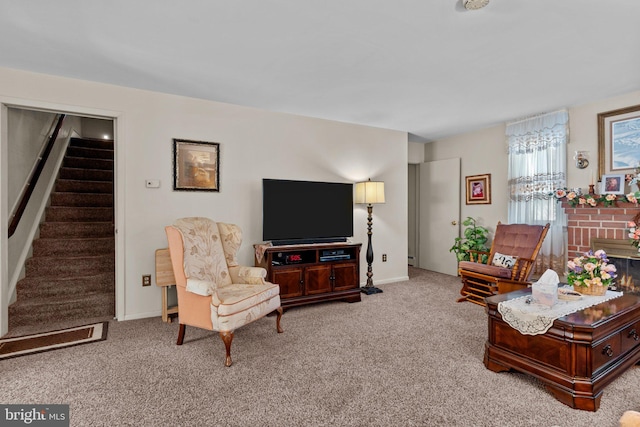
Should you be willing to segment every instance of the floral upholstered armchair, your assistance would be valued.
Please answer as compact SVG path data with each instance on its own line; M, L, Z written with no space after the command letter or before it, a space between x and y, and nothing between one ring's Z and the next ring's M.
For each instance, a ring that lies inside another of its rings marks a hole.
M169 244L169 250L176 283L178 302L179 330L177 344L182 346L186 325L219 332L226 348L225 366L231 366L232 362L230 351L234 330L261 318L272 312L277 311L276 326L278 333L282 332L280 324L283 311L280 303L279 286L265 281L266 272L263 268L239 266L236 256L242 241L242 233L238 226L231 224L217 223L208 218L192 217L179 219L172 225L165 228Z

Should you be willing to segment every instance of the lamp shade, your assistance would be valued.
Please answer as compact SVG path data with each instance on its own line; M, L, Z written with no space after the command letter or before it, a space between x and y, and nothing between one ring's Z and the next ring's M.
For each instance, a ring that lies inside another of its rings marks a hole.
M372 204L385 203L384 182L374 181L369 180L367 181L355 183L355 204Z

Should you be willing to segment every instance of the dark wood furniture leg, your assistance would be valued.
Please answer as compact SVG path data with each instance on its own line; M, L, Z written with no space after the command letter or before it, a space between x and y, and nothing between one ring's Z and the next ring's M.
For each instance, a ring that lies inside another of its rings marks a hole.
M281 319L283 314L283 310L282 307L278 307L280 308L276 309L277 313L276 325L278 334L279 333L283 333L283 330L281 326Z
M230 353L231 345L234 336L233 331L221 331L219 333L225 345L226 351L225 367L229 367L232 365L232 361Z
M176 345L182 345L183 343L186 327L186 325L184 324L180 324L179 327L179 332Z

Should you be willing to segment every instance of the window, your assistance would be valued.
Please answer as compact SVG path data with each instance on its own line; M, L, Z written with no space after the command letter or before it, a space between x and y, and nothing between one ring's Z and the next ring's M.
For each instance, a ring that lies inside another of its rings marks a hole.
M566 187L566 156L568 137L568 111L562 110L507 124L506 134L508 143L508 156L509 160L508 177L509 200L508 205L508 223L519 223L545 225L550 222L550 228L541 249L536 265L536 273L541 273L550 268L562 275L565 268L566 239L564 235L564 228L566 224L566 216L561 206L552 194L555 189Z

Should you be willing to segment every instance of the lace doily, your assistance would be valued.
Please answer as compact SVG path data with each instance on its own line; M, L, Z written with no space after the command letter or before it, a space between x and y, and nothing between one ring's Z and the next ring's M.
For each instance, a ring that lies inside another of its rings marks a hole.
M585 295L582 299L575 301L560 300L553 306L549 307L531 302L527 303L528 296L521 297L498 303L498 310L505 322L524 335L534 335L546 333L550 328L556 319L603 302L622 296L623 292L607 291L605 295L599 296L589 296Z

